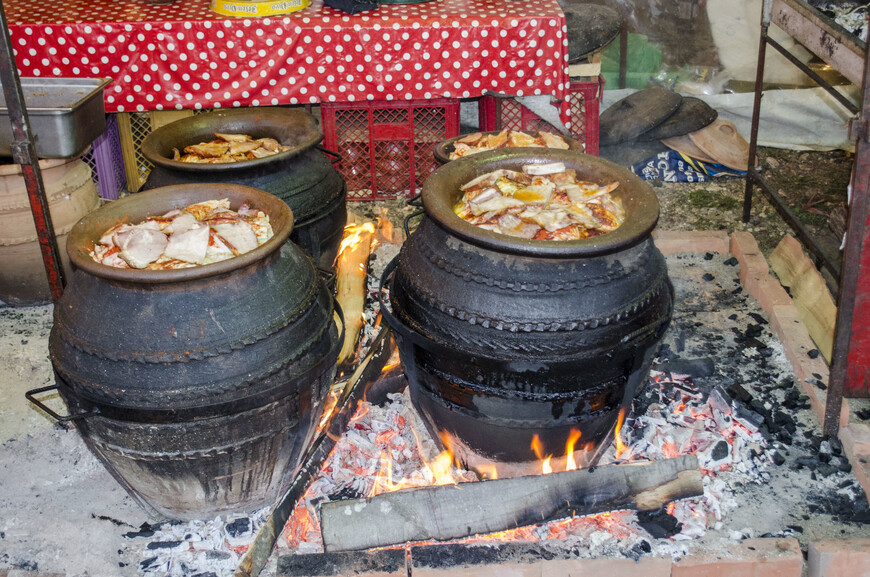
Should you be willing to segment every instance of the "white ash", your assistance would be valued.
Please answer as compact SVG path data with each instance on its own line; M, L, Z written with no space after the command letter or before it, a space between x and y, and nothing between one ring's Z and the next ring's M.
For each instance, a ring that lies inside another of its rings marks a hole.
M271 507L266 507L248 515L234 515L226 517L217 517L211 521L165 522L155 526L145 526L140 531L127 533L128 538L141 542L146 539L138 567L140 577L203 577L231 575L270 513Z

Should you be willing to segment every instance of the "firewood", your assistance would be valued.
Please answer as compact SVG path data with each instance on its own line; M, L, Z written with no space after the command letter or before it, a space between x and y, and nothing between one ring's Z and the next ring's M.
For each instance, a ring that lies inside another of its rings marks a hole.
M324 549L328 552L365 549L427 539L446 540L500 531L572 516L592 514L621 509L656 510L671 501L704 494L696 456L682 456L677 458L636 464L613 465L542 475L401 490L368 498L323 503L320 515Z
M336 298L342 308L346 325L344 342L337 360L338 366L353 359L358 337L364 322L363 312L365 303L368 260L375 229L371 220L348 228L336 261Z
M805 254L799 241L790 235L785 235L782 240L770 256L769 260L771 268L776 274L783 286L789 287L792 299L798 311L799 316L822 355L830 362L832 353L834 327L837 313L836 306L824 279L809 257Z

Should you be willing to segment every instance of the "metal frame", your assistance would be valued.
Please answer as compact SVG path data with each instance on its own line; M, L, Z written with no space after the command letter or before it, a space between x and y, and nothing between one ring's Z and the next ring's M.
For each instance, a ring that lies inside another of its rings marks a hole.
M822 87L853 114L858 114L851 127L850 136L858 140L855 157L848 233L842 267L838 265L835 258L823 249L778 193L770 187L757 171L749 170L746 177L743 220L748 221L751 213L752 187L757 185L781 216L816 259L816 264L826 268L839 279L838 309L823 431L830 435L838 432L851 345L852 328L859 283L870 284L870 279L861 277L860 262L866 251L870 251L870 236L867 225L870 214L870 95L867 88L870 77L870 53L841 29L826 19L815 15L807 5L799 0L764 0L763 4L748 166L755 167L766 48L769 44ZM863 101L861 107L856 106L769 36L770 22L776 23L854 82L857 77L856 62L863 68ZM855 61L863 55L863 61Z
M21 167L37 232L40 247L53 301L56 302L61 295L65 284L64 272L59 259L60 254L49 209L49 205L34 145L20 81L18 74L8 29L8 25L2 0L0 0L0 27L2 34L0 41L0 76L13 135L12 151L13 159Z

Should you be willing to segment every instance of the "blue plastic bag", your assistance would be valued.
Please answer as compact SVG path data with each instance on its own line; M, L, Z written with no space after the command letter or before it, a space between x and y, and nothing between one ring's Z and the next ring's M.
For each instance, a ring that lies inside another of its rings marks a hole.
M732 169L719 164L705 163L673 150L667 150L649 159L636 164L631 167L632 172L645 180L653 180L658 179L668 182L703 182L708 180L712 177L723 176L744 176L746 172Z

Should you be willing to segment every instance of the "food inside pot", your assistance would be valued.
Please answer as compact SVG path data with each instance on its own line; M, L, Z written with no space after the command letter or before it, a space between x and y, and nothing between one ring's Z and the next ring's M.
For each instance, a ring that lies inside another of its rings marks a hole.
M189 163L224 163L237 162L268 157L291 149L292 147L282 145L276 140L272 138L253 139L250 135L238 134L214 133L216 140L196 144L185 147L183 156L177 149L173 147L173 160Z
M524 165L521 172L505 169L501 169L479 176L462 186L463 196L454 207L454 212L462 219L483 229L506 235L528 239L560 241L585 239L616 230L625 220L625 211L620 200L610 195L619 185L618 181L604 185L578 180L575 169L567 169L562 162Z
M540 147L564 149L569 149L568 143L558 135L542 131L536 136L520 131L505 129L497 134L474 133L454 141L454 149L449 155L450 160L498 148L515 147Z
M236 211L231 210L229 199L205 201L170 211L160 216L151 216L136 224L119 223L104 232L90 253L94 261L111 267L155 270L166 270L186 268L222 261L248 252L265 243L274 235L268 215L245 204Z

